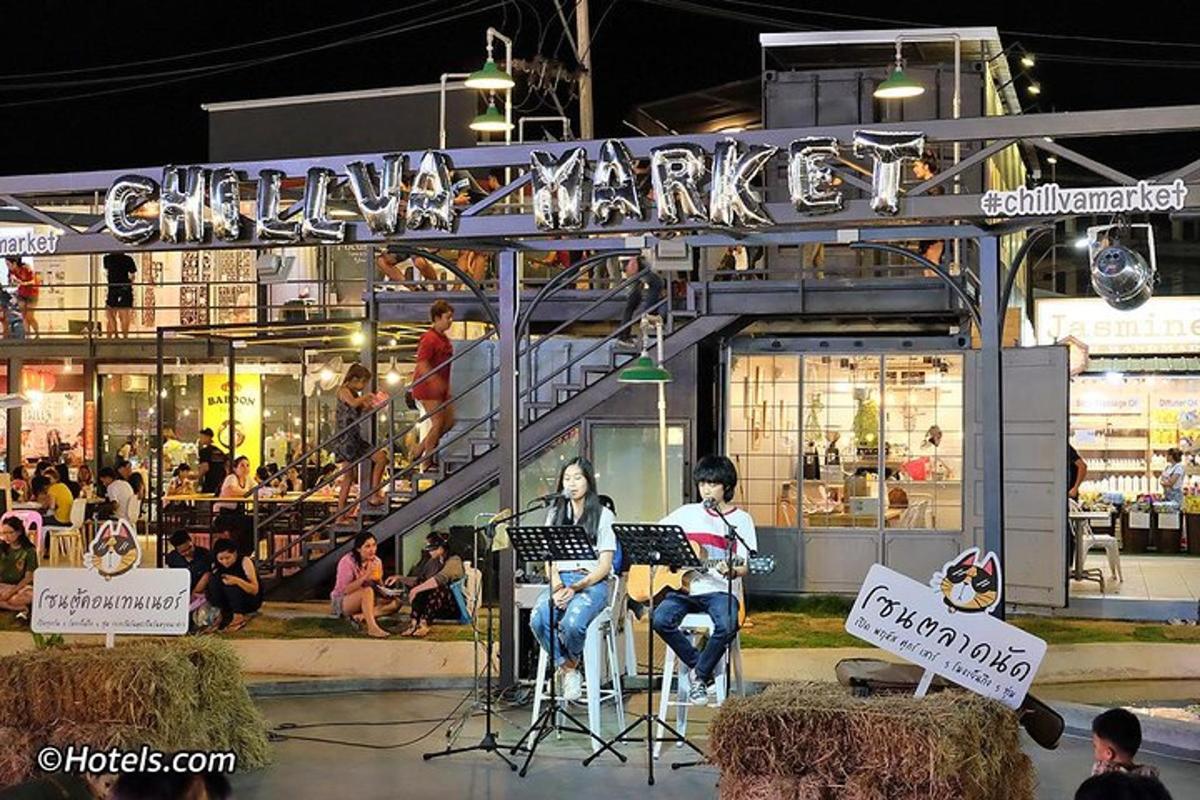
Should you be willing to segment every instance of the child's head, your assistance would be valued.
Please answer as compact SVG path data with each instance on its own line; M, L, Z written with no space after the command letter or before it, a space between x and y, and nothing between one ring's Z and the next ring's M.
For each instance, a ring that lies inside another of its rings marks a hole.
M1094 756L1097 761L1124 763L1132 762L1140 747L1142 736L1140 723L1136 715L1123 708L1113 708L1102 713L1095 718L1092 725Z
M732 501L737 483L737 471L731 460L723 456L708 455L700 459L694 467L693 474L702 501L711 499L727 503Z

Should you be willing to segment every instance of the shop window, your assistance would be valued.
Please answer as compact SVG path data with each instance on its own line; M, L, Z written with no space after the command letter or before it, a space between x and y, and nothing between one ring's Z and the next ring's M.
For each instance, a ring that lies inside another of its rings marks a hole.
M263 380L263 463L283 467L301 456L301 421L300 382L297 377L288 375L264 375Z
M591 451L600 493L613 499L620 521L656 521L684 503L687 492L683 482L683 469L687 457L686 428L681 425L669 425L667 429L667 495L665 509L660 478L659 431L657 424L595 424L590 427ZM545 491L555 490L552 483Z
M22 409L21 456L26 463L46 459L56 462L63 461L75 466L83 461L84 441L84 384L82 366L78 364L65 366L60 363L47 364L26 364L21 371L22 393L28 402Z
M799 355L737 355L732 359L730 373L727 454L734 461L739 477L735 502L751 514L758 526L795 527L797 461L799 454L799 381L800 359Z
M884 438L888 479L886 503L888 510L887 527L915 529L960 529L962 522L963 429L962 356L905 356L885 356L884 391Z
M99 467L112 466L118 459L129 460L138 468L148 464L151 457L150 436L156 429L155 375L111 373L100 376L101 403Z
M874 528L878 526L880 507L880 358L876 356L807 356L804 360L803 432L805 453L800 498L804 528Z
M726 449L739 469L738 503L745 506L760 526L812 529L961 529L963 450L963 361L961 356L902 355L733 355L728 398Z

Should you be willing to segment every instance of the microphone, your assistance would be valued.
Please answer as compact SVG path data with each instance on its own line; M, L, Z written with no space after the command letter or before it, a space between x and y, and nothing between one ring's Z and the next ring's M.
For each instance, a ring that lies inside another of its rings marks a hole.
M566 500L570 500L570 492L565 488L558 492L550 493L539 497L532 501L530 505L539 504L547 507L551 505L560 498Z
M703 507L707 510L711 510L716 509L717 505L717 501L712 498L707 498L702 502Z

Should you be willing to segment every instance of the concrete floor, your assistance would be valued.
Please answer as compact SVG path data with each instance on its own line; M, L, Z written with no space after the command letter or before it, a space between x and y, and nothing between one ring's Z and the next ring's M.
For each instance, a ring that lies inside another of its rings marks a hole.
M1106 557L1102 551L1091 551L1085 561L1085 567L1091 569L1103 569L1106 579L1105 594L1127 598L1146 600L1181 600L1200 601L1200 557L1181 555L1121 555L1120 562L1123 581L1111 583ZM1100 596L1099 582L1071 580L1070 589L1073 597Z
M363 800L403 798L407 800L449 800L456 797L501 800L550 797L574 800L605 800L638 795L647 790L644 750L636 743L623 746L629 760L624 766L607 754L586 770L579 761L591 751L582 736L567 734L560 742L547 738L523 780L493 755L470 754L424 762L420 754L445 748L445 725L434 725L460 703L461 692L391 692L263 699L258 703L272 725L346 722L377 723L290 729L290 735L334 739L368 746L360 747L294 740L277 743L275 765L267 770L234 776L235 796L244 800L286 797L343 797ZM1090 740L1066 736L1057 751L1045 751L1027 740L1027 750L1039 771L1039 800L1071 798L1077 785L1089 775L1092 757ZM668 747L656 767L657 785L650 791L655 796L693 800L716 797L717 771L707 767L673 771L668 766L680 753ZM1158 767L1175 800L1200 799L1200 764L1143 753L1141 759ZM529 709L506 710L497 730L502 742L513 743L529 722ZM482 719L473 719L458 744L476 744L482 731ZM645 695L634 695L628 703L631 714L645 709ZM704 712L688 731L703 742ZM390 725L397 721L416 721L411 724ZM428 732L427 739L412 742Z

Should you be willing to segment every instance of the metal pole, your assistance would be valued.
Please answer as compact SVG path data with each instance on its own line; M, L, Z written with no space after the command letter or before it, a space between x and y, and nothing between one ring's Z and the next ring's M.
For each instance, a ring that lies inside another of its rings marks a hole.
M594 138L593 85L591 50L591 38L588 0L576 0L576 37L578 48L578 57L583 73L579 80L579 96L581 139L588 140Z
M998 238L994 236L984 236L979 239L981 292L980 359L979 423L981 427L981 444L983 463L983 517L985 550L994 552L1000 560L1001 574L1005 568L1003 446L1002 357L1000 316L1004 310L1000 306L1000 267ZM993 613L1003 620L1005 610L1002 602Z
M163 439L164 385L164 332L160 327L156 334L156 384L155 388L156 414L156 437L157 445L154 463L153 477L150 481L150 490L155 501L150 505L154 512L154 521L156 525L156 567L162 567L165 559L164 546L166 540L163 528L163 497L164 443Z
M516 303L518 287L517 282L516 254L512 249L498 252L500 321L499 340L499 506L517 511L520 507L518 474L519 450L518 354ZM499 554L499 587L501 688L515 685L517 678L517 612L515 602L515 564L513 551L509 549Z
M470 73L443 73L440 78L439 105L439 149L446 150L446 115L447 83L450 78L465 78L469 77Z
M659 381L657 385L658 400L657 405L659 429L660 485L663 513L664 517L670 513L669 496L667 439L668 435L666 411L667 409L665 383ZM660 369L663 368L663 324L660 317L656 321L656 337L657 363Z

